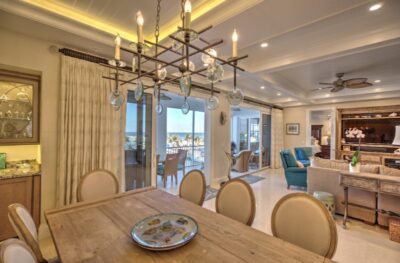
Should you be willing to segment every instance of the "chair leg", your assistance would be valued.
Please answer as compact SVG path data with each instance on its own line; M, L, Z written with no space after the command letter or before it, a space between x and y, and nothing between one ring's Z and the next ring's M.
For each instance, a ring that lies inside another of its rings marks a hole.
M177 182L175 182L177 185L178 181L178 177L176 172L175 177L175 181Z
M163 183L165 189L166 187L166 177L164 174L163 179Z

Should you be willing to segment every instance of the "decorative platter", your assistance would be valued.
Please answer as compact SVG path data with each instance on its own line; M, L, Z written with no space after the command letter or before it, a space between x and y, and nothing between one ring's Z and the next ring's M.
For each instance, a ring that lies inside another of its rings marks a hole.
M183 214L171 213L163 213L148 217L140 221L132 228L131 235L134 242L139 246L149 250L160 251L171 250L183 246L192 240L196 235L198 231L198 226L196 221L192 218Z

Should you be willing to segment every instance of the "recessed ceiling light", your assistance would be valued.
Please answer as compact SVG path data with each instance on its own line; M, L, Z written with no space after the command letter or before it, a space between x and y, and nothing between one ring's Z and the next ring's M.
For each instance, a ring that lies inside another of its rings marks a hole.
M259 45L263 48L269 47L267 46L270 45L266 42L264 42Z
M261 86L260 89L263 90L265 89L265 86Z
M380 92L382 90L379 88L375 88L374 91L376 92Z
M373 81L376 83L380 83L382 81L378 79Z
M278 93L275 95L280 96L281 96L281 93Z
M378 3L374 4L369 7L369 11L375 11L381 8L383 4L381 3Z
M325 97L330 97L330 94L325 94Z

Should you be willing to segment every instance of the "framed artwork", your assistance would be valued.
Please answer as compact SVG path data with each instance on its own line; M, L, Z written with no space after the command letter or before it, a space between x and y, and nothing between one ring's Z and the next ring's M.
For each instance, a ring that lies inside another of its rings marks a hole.
M289 135L299 135L300 133L300 124L298 123L287 123L286 126L286 134Z
M0 145L21 144L35 144L39 143L39 115L40 81L40 77L32 75L0 69Z

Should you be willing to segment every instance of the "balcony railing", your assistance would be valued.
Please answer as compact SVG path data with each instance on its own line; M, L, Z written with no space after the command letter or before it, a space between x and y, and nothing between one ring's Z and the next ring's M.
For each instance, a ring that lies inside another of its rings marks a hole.
M188 167L192 166L203 165L204 163L204 158L205 152L204 154L205 149L204 145L194 145L190 146L174 146L173 147L169 146L166 147L166 152L167 154L178 153L179 149L183 150L187 150L187 156L185 166Z

